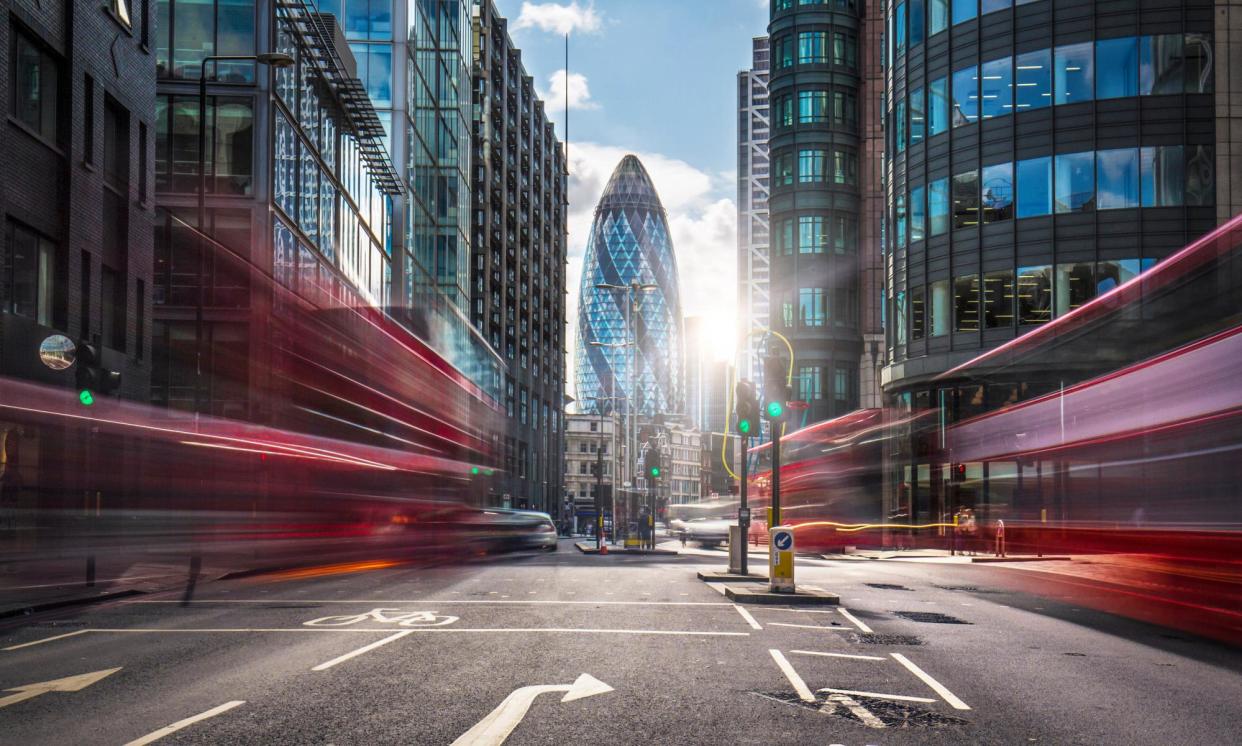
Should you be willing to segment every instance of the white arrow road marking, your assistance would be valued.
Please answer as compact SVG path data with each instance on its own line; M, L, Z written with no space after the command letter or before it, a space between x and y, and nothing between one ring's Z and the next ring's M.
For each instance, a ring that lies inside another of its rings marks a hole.
M957 710L970 710L971 708L953 693L903 655L898 653L891 653L892 657L925 683L945 700L949 704Z
M886 728L885 724L880 719L851 697L841 693L836 693L829 696L826 703L820 707L820 711L829 714L838 706L843 706L868 727L875 728Z
M612 687L584 673L571 685L543 685L522 687L509 694L499 705L473 727L453 742L452 746L498 746L503 743L522 720L539 694L554 692L567 692L560 702L567 702L613 691Z
M0 709L41 695L50 692L77 692L122 669L118 667L79 675L43 682L8 688L4 691L13 691L18 693L0 699Z
M199 714L173 723L138 739L129 742L124 746L144 746L159 740L170 734L195 723L215 716L232 709L245 703L245 701L230 701Z

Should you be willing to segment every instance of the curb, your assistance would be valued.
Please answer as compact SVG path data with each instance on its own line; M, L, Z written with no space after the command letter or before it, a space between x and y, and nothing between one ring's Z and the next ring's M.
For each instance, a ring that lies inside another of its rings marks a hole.
M1046 555L1048 556L1036 557L1023 556L1017 557L970 557L972 563L1005 563L1028 562L1057 561L1072 561L1072 557L1068 556L1054 555Z
M81 597L37 604L0 611L0 619L19 617L64 608L88 605L110 601L138 595L146 595L145 591L131 589L120 591L105 593L94 596Z

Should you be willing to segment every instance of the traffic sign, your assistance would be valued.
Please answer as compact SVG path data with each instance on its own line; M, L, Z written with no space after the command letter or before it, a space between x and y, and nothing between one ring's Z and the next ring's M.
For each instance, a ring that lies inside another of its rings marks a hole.
M793 543L793 536L791 532L787 531L776 531L773 536L773 544L778 550L785 551L789 550Z

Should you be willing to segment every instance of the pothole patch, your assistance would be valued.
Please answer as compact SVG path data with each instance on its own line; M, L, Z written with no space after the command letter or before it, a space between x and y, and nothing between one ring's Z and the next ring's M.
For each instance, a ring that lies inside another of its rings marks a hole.
M865 583L866 586L877 589L901 591L912 591L913 589L899 584L881 583Z
M891 645L920 646L924 644L920 637L911 635L872 633L852 633L851 638L851 642L874 645Z
M849 695L848 699L860 706L877 719L887 728L907 729L920 728L940 728L966 725L970 722L960 717L948 715L913 705L858 695ZM806 702L796 695L784 692L750 692L755 695L769 700L801 709L813 711L833 719L847 721L863 727L876 727L867 723L849 707L844 698L838 697L834 702L821 693L814 702Z
M971 623L950 615L934 612L910 611L894 611L893 614L908 620L923 623L946 624L958 624L967 625Z

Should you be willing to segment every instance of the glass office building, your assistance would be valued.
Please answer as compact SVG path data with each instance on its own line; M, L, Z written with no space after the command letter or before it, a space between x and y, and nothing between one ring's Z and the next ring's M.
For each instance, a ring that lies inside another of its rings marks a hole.
M585 257L579 305L576 364L579 407L585 412L614 411L613 403L604 397L624 397L614 409L647 417L684 413L682 316L677 268L666 215L650 177L637 157L627 154L615 169L597 206ZM648 292L599 286L603 285L629 286L633 283L653 286Z

